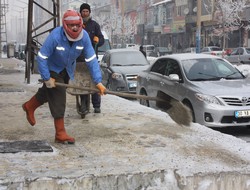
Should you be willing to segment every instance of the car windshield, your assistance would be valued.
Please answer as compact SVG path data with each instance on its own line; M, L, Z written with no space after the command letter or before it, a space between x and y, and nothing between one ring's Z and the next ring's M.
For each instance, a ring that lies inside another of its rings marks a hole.
M202 58L200 59L193 59L183 60L181 63L187 78L192 81L198 81L215 80L228 79L226 80L235 79L243 79L244 77L237 69L223 60L222 59L210 58Z
M123 52L113 53L111 56L111 62L110 60L111 66L138 66L149 65L148 61L147 61L142 53L138 51L131 52L133 51L129 52L125 51L127 52Z

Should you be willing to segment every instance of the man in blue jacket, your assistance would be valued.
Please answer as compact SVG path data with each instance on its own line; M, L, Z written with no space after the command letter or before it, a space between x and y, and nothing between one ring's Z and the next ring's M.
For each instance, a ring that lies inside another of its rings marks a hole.
M92 45L96 52L97 58L98 56L98 47L102 46L104 43L104 37L101 31L100 27L98 23L92 19L90 15L91 11L90 5L86 3L83 3L80 7L80 13L82 17L83 21L83 26L84 30L86 30L89 35ZM101 108L101 98L99 94L97 93L95 93L91 95L92 103L94 108L94 112L96 113L100 113L101 111L100 106ZM88 111L88 105L87 107L89 100L88 101L89 96L87 95L82 95L80 96L81 100L81 103L80 112L85 113L89 112ZM77 61L82 61L80 57Z
M38 53L37 59L39 71L44 82L43 86L39 88L36 94L28 101L22 105L23 108L26 113L27 119L32 126L36 123L34 115L35 110L41 105L48 102L50 111L54 119L54 123L56 132L55 137L55 142L73 144L75 143L75 139L66 134L64 123L64 118L66 103L66 87L55 86L55 82L58 82L67 84L69 81L74 79L74 75L76 63L76 59L81 54L83 54L87 65L93 80L99 90L102 96L105 92L106 88L101 84L102 78L99 64L87 32L82 29L82 19L80 14L73 10L68 10L64 13L62 21L63 26L55 28L49 35Z

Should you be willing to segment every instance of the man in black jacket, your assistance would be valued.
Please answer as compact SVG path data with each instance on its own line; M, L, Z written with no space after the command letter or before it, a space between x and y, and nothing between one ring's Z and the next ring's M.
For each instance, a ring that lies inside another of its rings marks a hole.
M139 49L145 57L146 59L146 53L143 49L143 48L142 44L139 48Z
M98 47L102 46L104 43L104 37L101 31L100 26L96 21L92 20L91 15L90 17L91 10L90 5L86 3L83 3L80 7L80 13L82 17L83 21L83 27L87 32L88 33L94 49L98 58ZM100 113L101 111L100 107L101 105L101 96L98 94L100 93L95 93L91 95L92 99L92 103L94 108L94 112L96 113ZM89 100L88 99L89 96L87 95L81 95L81 103L80 112L85 113L89 112L88 111L88 107L87 105Z

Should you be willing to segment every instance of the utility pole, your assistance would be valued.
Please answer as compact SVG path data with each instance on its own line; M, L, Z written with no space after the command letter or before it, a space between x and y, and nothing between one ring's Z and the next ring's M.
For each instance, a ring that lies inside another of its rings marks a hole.
M197 22L196 26L197 24L196 31L196 53L200 53L200 49L201 33L201 0L197 0Z
M7 36L6 19L7 7L8 5L5 0L0 0L0 57L2 57L2 44L5 44L7 48Z

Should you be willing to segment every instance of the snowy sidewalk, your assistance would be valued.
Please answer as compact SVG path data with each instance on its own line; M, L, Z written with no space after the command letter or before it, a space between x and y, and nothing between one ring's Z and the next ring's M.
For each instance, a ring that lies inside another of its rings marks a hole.
M25 84L24 79L23 63L15 59L0 59L0 126L1 130L0 137L0 142L41 140L48 142L53 147L53 153L35 153L25 152L13 154L0 154L0 189L61 189L108 190L147 189L162 190L167 189L176 190L180 189L185 190L250 190L250 147L245 141L218 132L197 124L193 124L189 127L180 126L173 122L166 113L142 106L135 102L111 95L105 95L102 99L102 114L94 114L92 107L90 113L83 119L77 114L76 109L75 96L67 95L67 105L65 119L66 131L76 139L76 145L65 145L53 143L55 132L52 118L47 104L39 107L35 113L37 124L33 127L28 124L25 114L20 105L29 99L41 85L37 81L40 75L31 75L31 84Z

